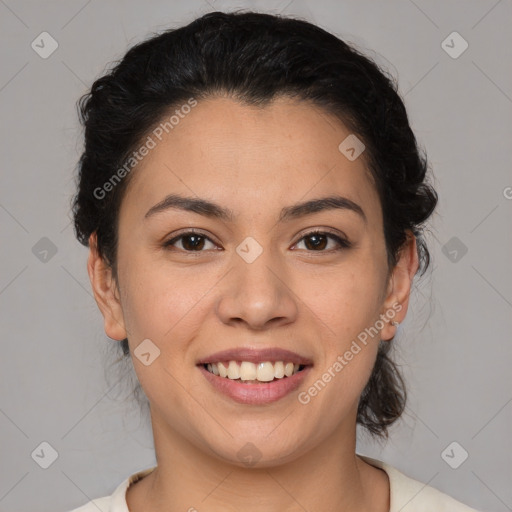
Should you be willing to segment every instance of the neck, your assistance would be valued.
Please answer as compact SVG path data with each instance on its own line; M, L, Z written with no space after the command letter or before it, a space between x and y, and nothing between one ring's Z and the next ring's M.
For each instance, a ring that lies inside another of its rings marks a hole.
M343 511L357 512L362 511L389 512L389 482L385 472L366 463L355 454L356 427L348 429L342 427L328 439L289 462L271 465L267 462L266 467L241 467L224 460L199 448L175 431L169 431L152 411L152 421L158 467L146 477L129 488L126 497L130 512L139 512L150 510L154 512L194 511L227 512L242 510L249 512L304 512L304 510Z

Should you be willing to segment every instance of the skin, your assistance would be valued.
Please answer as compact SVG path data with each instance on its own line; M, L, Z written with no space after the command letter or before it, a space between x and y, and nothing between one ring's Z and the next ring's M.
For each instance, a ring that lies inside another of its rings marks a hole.
M96 300L104 318L105 333L114 340L128 339L136 374L149 400L158 468L126 491L130 512L202 510L214 511L389 511L389 481L385 472L364 462L355 453L357 404L373 368L380 338L389 341L397 331L389 322L306 406L297 401L297 392L306 390L350 347L353 340L396 304L402 307L393 319L402 323L407 311L412 280L419 266L415 238L410 236L394 269L388 269L380 203L362 156L350 162L337 147L350 133L342 123L314 105L281 97L262 109L246 106L226 96L200 101L134 170L119 212L118 283L96 250L95 235L91 235L88 270ZM294 351L312 359L314 366L300 390L266 406L238 404L215 390L196 367L197 360L217 351L242 346L255 348L276 346ZM171 209L145 219L145 213L171 192L211 200L236 212L234 222L208 218L199 214ZM337 193L361 205L368 222L351 210L326 210L280 224L277 220L281 207ZM347 237L354 245L334 252L337 242L329 238L318 249L306 234L319 227ZM236 253L236 247L250 235L264 248L262 254L250 265ZM182 239L166 250L162 245L184 231L194 227L208 237L198 251L190 250L190 239ZM161 354L147 367L132 352L147 337L159 348ZM248 442L254 443L262 457L257 464L248 468L236 454Z

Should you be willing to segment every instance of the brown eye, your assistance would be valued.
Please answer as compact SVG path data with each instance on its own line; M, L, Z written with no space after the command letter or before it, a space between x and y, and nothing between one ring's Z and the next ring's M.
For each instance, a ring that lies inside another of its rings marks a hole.
M205 246L205 241L209 241L213 244L209 238L202 234L193 231L182 233L182 234L164 243L165 248L173 247L176 242L181 241L181 250L188 252L201 252Z
M343 238L332 233L320 231L314 231L309 233L302 237L301 241L306 239L305 245L308 250L314 252L328 252L335 251L350 247L351 243L347 240ZM328 245L328 239L334 240L338 246L333 249L325 250Z
M323 231L312 231L302 237L300 241L305 240L305 245L308 252L332 252L351 247L351 243L347 240L335 234ZM193 231L189 231L181 234L164 243L164 248L176 248L186 252L204 252L205 247L205 243L209 242L215 246L213 242L205 235L201 233ZM336 243L334 248L327 249L330 239ZM181 247L175 247L175 244L181 240Z

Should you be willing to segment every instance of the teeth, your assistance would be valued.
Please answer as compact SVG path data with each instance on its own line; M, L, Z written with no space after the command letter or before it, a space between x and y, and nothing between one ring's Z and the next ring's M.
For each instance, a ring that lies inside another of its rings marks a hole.
M209 363L205 366L209 372L224 378L228 378L232 380L251 381L269 382L275 379L281 379L285 377L290 377L299 371L300 365L289 362L278 361L274 363L270 362L261 362L257 364L243 360L239 365L237 361L231 360L227 365L221 362L215 363Z
M229 364L227 372L227 377L230 379L235 380L240 378L240 373L238 364L234 361L230 361Z
M285 374L284 365L285 364L281 361L279 361L275 363L274 366L275 377L279 379L283 378Z
M272 363L268 362L263 362L258 364L257 371L257 381L268 382L274 380L274 368Z
M256 366L254 363L250 362L245 362L245 361L241 363L240 368L240 376L241 380L245 381L248 380L253 380L257 378L257 371Z
M218 365L212 364L212 368L215 366L219 367L218 368L220 378L221 377L227 377L227 369L222 362L217 364Z

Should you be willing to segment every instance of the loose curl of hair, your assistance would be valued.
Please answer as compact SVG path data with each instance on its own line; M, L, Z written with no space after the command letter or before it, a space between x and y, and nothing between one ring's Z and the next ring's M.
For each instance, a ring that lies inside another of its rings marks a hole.
M380 198L389 272L393 269L410 232L416 237L421 275L427 268L431 259L423 237L425 222L434 210L438 200L436 192L427 180L427 157L417 144L395 79L352 45L304 20L272 14L239 11L230 13L211 12L180 28L166 30L132 47L108 72L93 83L91 90L78 101L79 118L84 128L85 147L79 162L77 190L72 202L76 238L88 247L90 234L96 233L98 251L112 270L113 276L117 280L116 256L117 252L119 207L133 170L101 200L93 192L109 180L166 114L192 97L197 100L226 95L248 105L264 107L280 95L311 102L335 116L364 142L366 149L363 154L371 178ZM395 422L404 411L407 396L404 381L396 364L388 354L391 344L381 342L372 373L359 401L356 421L374 437L388 438L388 426ZM121 341L122 360L129 356L128 339ZM140 389L133 389L140 402Z

